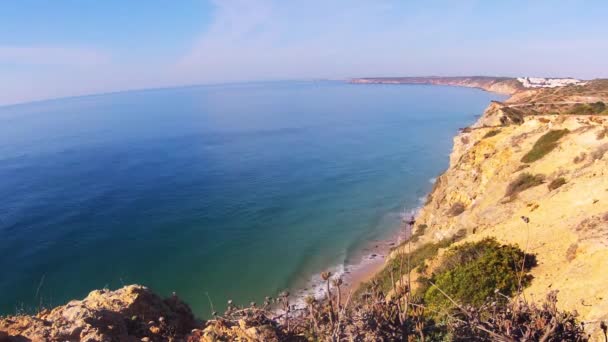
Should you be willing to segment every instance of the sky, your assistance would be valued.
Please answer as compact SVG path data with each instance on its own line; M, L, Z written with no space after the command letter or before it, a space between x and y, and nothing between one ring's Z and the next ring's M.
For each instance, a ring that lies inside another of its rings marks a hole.
M0 105L4 105L52 98L137 89L230 82L304 79L342 79L354 77L393 76L460 76L473 75L608 78L608 0L521 0L499 1L475 0L428 0L424 1L386 0L166 0L127 1L121 0L3 0L0 4Z

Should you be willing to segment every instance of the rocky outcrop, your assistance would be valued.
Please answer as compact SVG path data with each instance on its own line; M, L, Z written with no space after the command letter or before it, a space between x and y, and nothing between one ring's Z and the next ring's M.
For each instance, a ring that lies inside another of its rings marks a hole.
M114 291L104 290L95 290L82 300L75 300L51 310L45 310L33 316L22 315L0 318L0 341L163 341L179 339L185 339L192 329L201 324L196 322L190 308L175 296L163 299L144 286L132 285Z
M106 290L94 290L83 300L75 300L51 310L44 310L35 315L23 315L0 317L0 342L45 341L180 341L197 342L232 341L249 341L254 342L288 340L281 335L276 322L262 316L264 319L251 315L245 319L228 320L224 318L207 321L196 320L190 308L175 295L164 299L155 294L148 288L138 285L129 285L114 291Z

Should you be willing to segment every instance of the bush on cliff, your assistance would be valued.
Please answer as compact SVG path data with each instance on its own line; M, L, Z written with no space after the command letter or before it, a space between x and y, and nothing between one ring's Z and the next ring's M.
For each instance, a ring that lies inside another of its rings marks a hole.
M443 257L440 266L438 266L430 280L433 286L429 287L424 296L425 304L439 310L454 307L452 300L462 305L469 305L480 306L490 298L497 297L495 290L504 296L497 296L503 299L514 294L519 288L528 284L532 277L527 273L536 263L535 256L526 253L514 245L502 245L494 239L487 238L478 242L468 243L450 248Z
M603 113L606 109L607 108L605 103L600 101L593 103L577 104L574 106L570 112L570 114L579 115L588 115L599 114Z
M420 245L414 249L409 253L402 253L397 257L390 259L382 270L373 277L371 281L362 284L358 290L359 294L370 290L372 286L377 286L379 290L386 294L393 289L394 281L410 271L417 268L424 269L426 261L436 256L440 249L449 247L453 243L462 239L466 235L464 230L458 232L451 237L435 242L431 242ZM405 249L408 243L413 241L409 240L399 246L401 250ZM426 225L422 225L426 230Z
M527 172L519 174L519 176L507 186L505 196L512 198L521 192L525 190L543 184L545 179L544 175L540 174L533 175Z
M539 138L532 148L527 154L522 157L521 161L525 163L531 163L540 159L557 147L557 141L569 132L566 128L562 130L552 130L548 132Z
M499 129L495 129L487 132L483 137L484 138L489 138L498 135L501 131Z
M564 177L559 177L550 182L548 186L548 187L550 191L554 190L560 187L565 184L566 184L566 181Z

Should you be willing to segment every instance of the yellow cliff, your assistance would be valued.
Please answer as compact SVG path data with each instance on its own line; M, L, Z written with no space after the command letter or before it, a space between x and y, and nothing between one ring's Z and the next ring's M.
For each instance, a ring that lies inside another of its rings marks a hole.
M541 300L550 290L558 290L558 304L561 309L578 311L580 319L588 323L591 332L598 327L600 321L608 319L608 296L606 292L608 259L608 115L580 115L570 114L582 99L595 102L606 99L607 95L598 84L592 82L591 86L574 89L544 89L519 93L504 103L492 103L477 123L456 136L448 170L438 178L434 189L420 213L415 226L425 226L425 233L412 248L427 242L438 241L466 231L467 235L460 243L494 237L504 243L514 243L537 256L538 266L532 269L533 281L524 293L528 300ZM548 135L556 138L552 145L534 156L523 157L530 153L534 154ZM403 246L393 252L393 257L413 246Z

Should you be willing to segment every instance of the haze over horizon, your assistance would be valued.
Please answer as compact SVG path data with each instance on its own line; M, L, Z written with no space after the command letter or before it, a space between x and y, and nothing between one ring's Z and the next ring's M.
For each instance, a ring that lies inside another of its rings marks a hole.
M274 0L192 0L176 3L165 1L145 2L41 2L32 0L3 2L0 6L0 69L3 81L0 87L0 105L4 105L52 98L137 89L212 83L298 79L336 79L371 76L481 75L595 78L608 77L608 49L604 45L608 29L604 17L608 4L601 1L517 1L502 3L468 0L456 2L440 1L417 3L389 0L282 1Z

